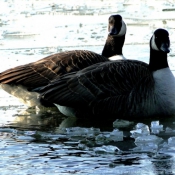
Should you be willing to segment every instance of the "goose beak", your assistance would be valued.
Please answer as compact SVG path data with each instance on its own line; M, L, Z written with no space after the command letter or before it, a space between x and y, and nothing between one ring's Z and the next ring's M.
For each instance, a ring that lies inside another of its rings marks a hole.
M109 35L117 35L118 33L117 29L113 26L109 26L108 31L109 31Z
M169 44L165 43L162 43L161 48L160 46L160 50L166 53L169 53L170 51Z

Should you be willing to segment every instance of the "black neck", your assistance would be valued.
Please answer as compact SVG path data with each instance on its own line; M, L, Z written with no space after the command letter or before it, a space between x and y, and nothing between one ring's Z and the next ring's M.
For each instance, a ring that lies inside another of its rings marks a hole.
M155 71L161 69L169 67L167 59L167 53L166 53L162 51L158 51L151 49L150 52L150 58L149 67L151 71Z
M122 37L117 37L109 35L108 35L105 45L102 52L102 55L106 57L110 57L116 55L122 55L122 48L124 44L125 39L125 35L121 36Z

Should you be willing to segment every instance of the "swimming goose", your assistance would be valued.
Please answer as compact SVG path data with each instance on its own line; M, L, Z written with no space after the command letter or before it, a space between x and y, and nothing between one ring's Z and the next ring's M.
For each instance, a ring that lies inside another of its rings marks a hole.
M102 53L102 55L109 58L109 60L126 59L123 55L122 50L122 48L124 44L126 32L126 25L122 19L120 15L112 15L109 17L108 26L108 31L109 33L104 47Z
M113 118L111 119L122 118L146 117L158 115L162 115L162 116L175 114L175 79L169 68L167 60L167 53L169 53L169 45L170 47L169 35L167 31L163 29L157 29L154 33L150 40L150 58L149 65L141 61L133 60L124 60L110 61L103 63L98 63L82 70L65 75L60 77L42 89L41 101L44 99L56 104L60 111L67 116L86 117Z
M90 51L84 50L75 50L64 52L54 54L40 60L27 64L12 68L0 73L0 78L1 88L12 95L18 98L23 103L30 107L35 106L39 106L40 104L38 97L39 94L35 92L30 91L35 88L40 88L41 86L45 86L57 77L70 72L77 71L94 64L100 62L105 62L110 59L107 58L117 54L122 55L122 48L124 43L126 31L126 25L122 19L121 15L111 15L109 18L109 24L108 31L109 29L109 34L107 38L106 43L103 49L102 55ZM53 104L47 103L43 106L49 106Z

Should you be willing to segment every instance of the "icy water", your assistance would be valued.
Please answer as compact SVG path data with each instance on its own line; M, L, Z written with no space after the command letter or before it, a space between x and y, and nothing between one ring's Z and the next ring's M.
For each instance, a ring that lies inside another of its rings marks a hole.
M103 123L100 121L82 121L75 118L67 118L55 110L40 111L36 110L28 109L17 100L0 89L0 175L6 175L13 174L17 175L44 174L117 174L122 175L131 174L146 175L175 174L175 116L168 118L163 118L145 119L126 121L107 121ZM122 15L127 25L127 31L126 40L124 48L124 55L129 59L137 59L148 62L149 52L149 40L153 32L157 28L164 28L168 30L170 34L171 44L171 52L169 55L169 64L172 71L175 72L175 28L174 24L175 20L175 1L127 1L122 0L114 2L113 0L103 1L98 0L88 1L78 0L74 2L70 0L64 0L64 2L49 0L33 0L29 1L25 0L1 0L0 5L0 48L1 58L0 71L22 64L32 62L57 52L76 49L85 49L101 53L107 34L107 23L109 15L118 13Z

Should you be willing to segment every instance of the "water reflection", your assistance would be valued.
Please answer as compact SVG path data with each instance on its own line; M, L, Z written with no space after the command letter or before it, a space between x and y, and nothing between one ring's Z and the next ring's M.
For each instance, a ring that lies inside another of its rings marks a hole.
M47 109L46 111L42 110L30 109L24 109L17 112L19 113L15 114L14 115L14 120L9 123L5 126L10 127L11 127L19 129L30 129L45 130L49 130L58 127L69 127L73 126L73 123L71 123L71 118L70 121L70 125L69 122L69 118L67 118L63 115L55 108L54 110L52 109Z
M10 156L13 163L8 166L12 168L15 164L17 169L27 173L36 172L42 173L45 171L51 173L55 172L55 169L63 173L87 173L89 174L105 172L110 173L124 174L128 173L141 174L173 174L174 168L174 146L169 147L167 139L175 135L175 132L168 132L170 129L175 130L174 121L175 117L169 118L164 118L159 120L160 124L162 124L164 129L156 135L162 138L164 140L158 146L157 151L153 150L141 150L135 149L137 146L134 138L130 137L130 132L137 123L137 121L132 121L132 125L119 129L124 132L123 141L99 140L97 142L97 137L101 134L105 136L109 135L113 129L113 125L108 125L96 122L96 128L91 126L92 121L84 121L73 118L67 118L55 110L41 111L37 111L24 109L20 110L18 108L18 113L14 113L13 121L9 122L0 129L1 148L0 152L3 157L0 167L9 162L8 161ZM66 128L77 128L80 127L79 132L82 134L78 135L72 132ZM153 119L142 121L142 122L150 127ZM92 132L88 135L83 128L87 130ZM34 166L27 170L29 164ZM169 130L165 129L169 126ZM87 168L91 166L91 170Z
M165 154L158 154L156 155L151 158L151 162L153 163L153 171L155 174L156 175L164 174L173 175L174 173L174 160L173 156Z

